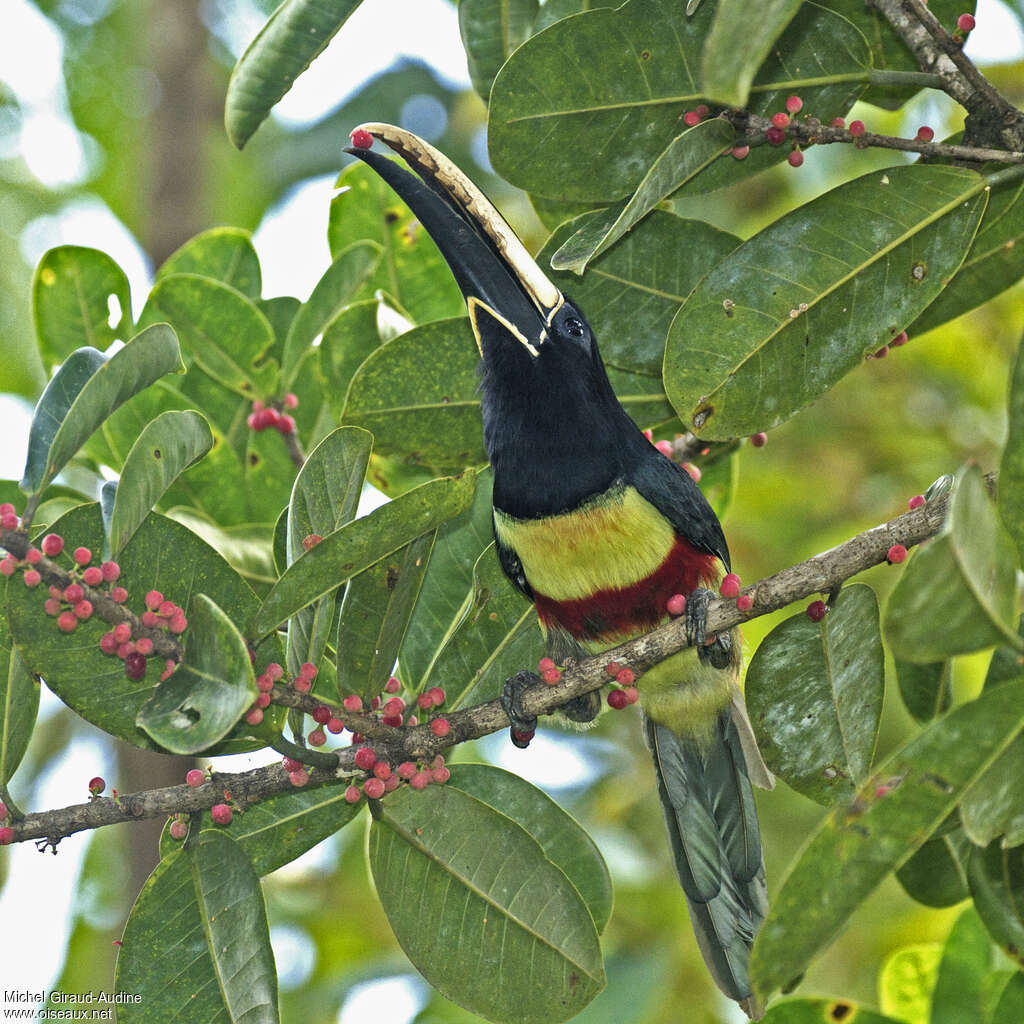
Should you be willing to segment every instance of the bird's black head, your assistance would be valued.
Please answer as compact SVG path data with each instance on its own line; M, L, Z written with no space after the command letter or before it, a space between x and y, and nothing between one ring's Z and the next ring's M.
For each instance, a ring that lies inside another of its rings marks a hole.
M563 511L608 488L620 473L620 462L638 442L646 442L615 397L587 319L546 276L488 199L452 162L419 137L389 124L368 124L356 129L380 139L401 155L420 177L412 174L393 161L362 147L346 150L372 166L404 200L439 247L463 293L482 360L482 394L485 446L495 472L494 505L515 516L537 517Z

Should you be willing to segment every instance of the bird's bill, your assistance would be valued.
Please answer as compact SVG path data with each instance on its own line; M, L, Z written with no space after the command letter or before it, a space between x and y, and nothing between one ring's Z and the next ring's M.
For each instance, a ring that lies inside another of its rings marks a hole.
M417 174L412 174L396 162L368 149L351 147L344 150L369 164L401 197L437 245L464 295L477 341L481 345L478 318L481 308L506 327L509 333L536 355L544 341L553 315L565 301L561 292L547 277L487 197L451 160L417 135L393 125L367 122L353 131L365 131L399 154Z

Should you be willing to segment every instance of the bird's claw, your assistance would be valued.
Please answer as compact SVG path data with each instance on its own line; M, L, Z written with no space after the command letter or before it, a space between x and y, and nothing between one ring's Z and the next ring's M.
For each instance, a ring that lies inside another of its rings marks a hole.
M500 699L503 708L510 719L510 737L514 745L521 749L525 749L533 738L537 725L537 717L523 714L521 706L521 696L524 689L540 682L538 675L528 671L522 671L506 680Z
M732 661L732 640L728 632L708 637L706 631L707 610L713 595L707 588L697 588L687 596L685 613L686 623L686 632L688 643L696 647L700 661L719 669L726 668Z

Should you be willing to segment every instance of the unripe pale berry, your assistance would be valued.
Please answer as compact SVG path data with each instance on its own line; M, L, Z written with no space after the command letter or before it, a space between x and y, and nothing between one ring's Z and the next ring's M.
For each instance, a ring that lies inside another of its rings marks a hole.
M676 618L684 613L686 605L686 597L681 594L674 594L668 600L666 606L668 613Z
M225 826L231 823L233 815L231 808L225 803L214 804L211 810L211 817L215 824Z
M286 393L283 399L283 406L288 409L293 409L297 408L299 401L298 397L293 393Z
M169 825L169 835L176 840L182 840L187 836L188 830L188 826L186 822L176 819Z
M88 786L89 792L93 795L98 796L105 790L106 786L105 780L101 777L96 776L89 780Z
M750 443L755 447L762 447L766 444L767 436L765 432L759 432L750 436Z
M354 785L351 785L346 788L344 795L346 802L353 804L359 802L361 795L359 788Z
M736 604L737 610L744 612L748 611L752 608L753 602L753 598L751 594L740 594L736 600Z
M62 631L68 633L72 632L77 628L78 620L73 613L69 611L65 611L60 614L57 619L58 628Z
M350 137L352 144L355 148L368 149L372 147L373 143L373 137L370 132L363 129L355 129L350 133Z
M720 593L723 597L730 598L734 598L738 596L740 591L741 583L740 577L734 573L728 573L723 579L720 588Z
M686 471L695 482L699 482L702 476L702 472L698 466L688 462L682 464L682 468Z
M806 611L807 616L814 622L820 622L825 616L827 609L823 600L816 600L808 605Z
M887 560L889 564L898 564L903 562L907 556L907 550L905 546L901 544L896 544L891 546L887 553Z
M908 502L909 509L912 510L922 506L926 503L926 501L923 495L914 495Z
M836 117L830 122L830 126L834 128L845 128L845 119L841 117Z
M363 746L356 750L354 759L357 767L364 770L371 770L377 761L376 754L372 748Z
M859 120L855 120L850 123L849 130L851 135L858 137L864 135L866 128L863 122Z
M449 721L444 718L435 718L430 723L431 732L436 736L441 737L447 736L451 728Z
M103 563L100 567L101 574L104 581L108 582L112 582L118 579L120 574L120 568L118 563L114 561L108 561Z
M206 782L206 775L201 769L190 769L186 775L186 784L195 789L201 786Z
M623 710L628 704L628 699L624 691L620 689L612 689L607 696L607 702L610 707L616 710Z
M80 566L88 565L92 558L92 553L90 549L83 546L74 549L73 556L74 561Z
M636 686L626 686L623 691L626 697L628 704L635 704L639 699L639 692Z
M24 584L28 587L37 587L41 581L41 575L36 569L29 569L24 572L23 578Z

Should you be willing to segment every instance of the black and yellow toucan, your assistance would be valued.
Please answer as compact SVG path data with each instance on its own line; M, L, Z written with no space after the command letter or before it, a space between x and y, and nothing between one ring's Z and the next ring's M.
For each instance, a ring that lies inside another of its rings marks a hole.
M484 442L493 470L493 529L502 566L513 583L534 602L554 660L604 650L668 621L667 601L675 594L687 595L687 624L695 645L649 669L638 681L644 733L653 757L674 860L703 956L718 986L756 1019L760 1014L747 977L750 948L767 908L761 845L750 780L771 786L771 777L759 756L736 680L740 657L738 634L724 634L709 641L702 635L709 591L729 569L729 553L718 519L689 474L655 449L618 402L585 317L545 275L486 197L450 160L417 136L391 125L369 123L352 133L358 143L377 138L403 157L415 175L391 159L361 147L349 148L392 186L437 243L463 293L481 356ZM600 700L582 700L567 712L578 720L595 717ZM518 721L512 699L513 730L527 731L532 723Z

